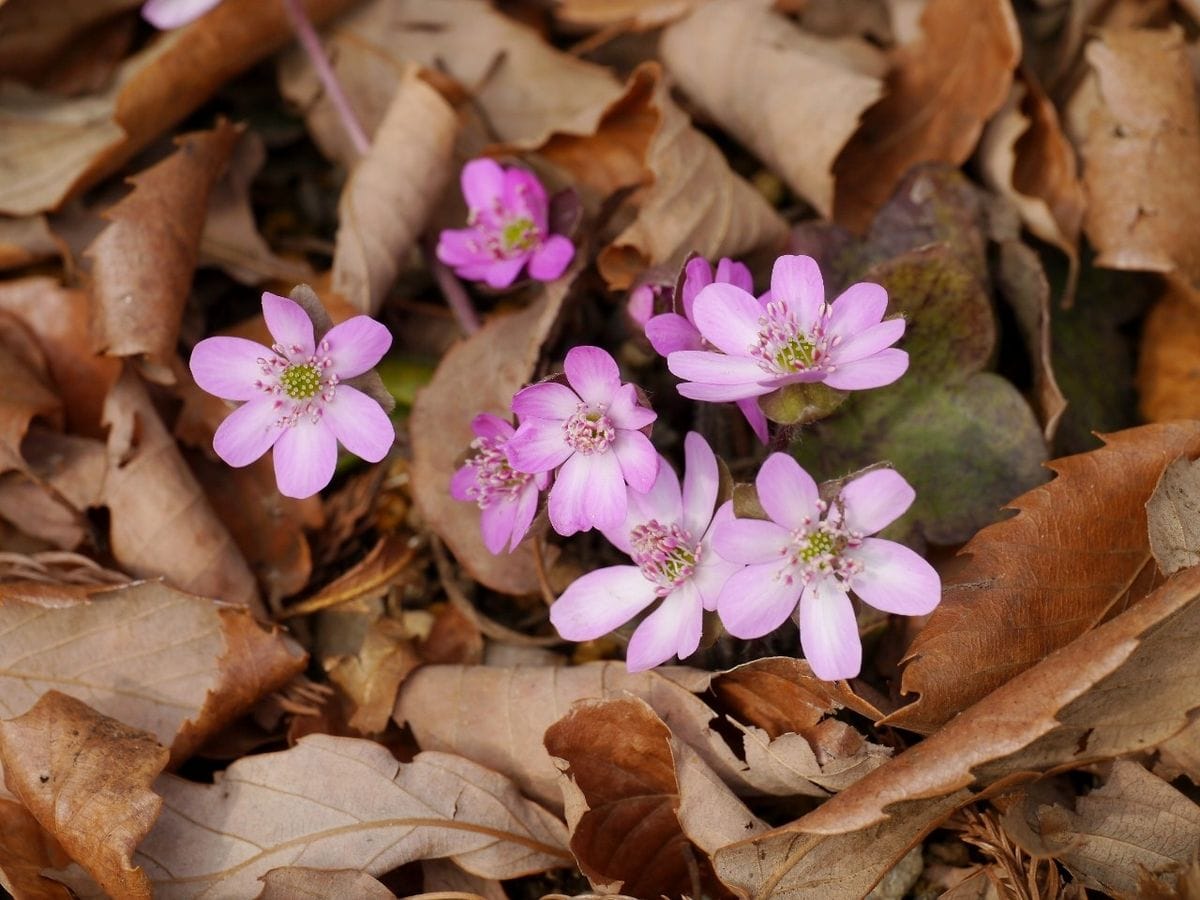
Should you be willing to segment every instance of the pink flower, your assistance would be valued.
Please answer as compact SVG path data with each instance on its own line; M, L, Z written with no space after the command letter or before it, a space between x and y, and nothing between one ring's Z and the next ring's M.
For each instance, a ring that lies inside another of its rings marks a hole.
M754 290L750 270L743 264L723 257L718 263L715 275L707 260L698 257L689 261L685 267L685 276L681 291L681 307L684 314L668 313L654 316L645 323L645 333L657 353L665 357L674 352L711 350L714 346L706 340L695 324L694 305L697 295L705 288L714 283L730 284L748 295ZM769 437L766 417L756 400L756 394L738 399L736 403L759 440L765 443Z
M791 456L775 452L764 461L756 480L758 498L771 520L738 519L718 526L712 542L720 556L748 566L730 577L717 600L717 610L728 632L742 638L760 637L779 627L798 606L797 621L804 653L816 675L828 681L856 676L861 669L861 651L855 614L847 592L852 591L863 601L885 612L909 615L926 615L940 602L941 583L938 574L922 557L900 543L869 537L905 513L916 493L901 475L890 469L872 470L846 483L830 504L820 500L816 483Z
M312 321L297 302L266 292L261 300L267 326L276 343L269 348L239 337L211 337L195 345L189 367L198 386L223 399L246 402L222 421L214 436L213 447L219 457L234 468L251 464L274 446L274 465L279 491L286 496L305 499L327 486L335 471L338 441L354 454L374 463L385 457L395 439L394 428L379 403L343 381L367 372L380 360L392 342L387 328L366 316L356 316L332 328L317 345Z
M159 30L170 30L188 24L219 4L222 0L147 0L140 11L144 19Z
M547 487L550 478L546 472L534 475L514 470L510 465L505 448L515 431L512 425L496 416L484 413L473 418L472 427L476 437L470 445L475 452L451 479L451 495L459 500L476 501L481 510L481 528L485 546L494 554L515 549L528 531L536 511L539 492Z
M823 282L817 263L807 256L781 256L774 265L769 299L764 308L752 294L735 285L714 283L704 288L694 300L693 321L705 339L720 351L678 350L669 354L667 367L685 382L678 387L684 397L708 401L725 401L761 396L793 382L821 382L838 390L855 390L883 386L896 380L908 369L908 354L891 347L904 333L905 323L900 317L881 322L887 303L887 292L879 285L865 282L852 285L831 304L825 304Z
M547 196L540 182L532 173L516 168L503 168L490 158L472 160L462 169L461 186L469 208L468 229L441 231L436 252L439 260L453 268L460 277L470 280L482 280L495 289L512 285L527 262L530 277L542 281L552 281L563 273L574 256L575 248L566 237L549 233Z
M642 429L657 418L653 411L640 405L634 385L621 383L616 361L600 347L582 346L569 350L564 365L568 386L546 381L522 389L513 397L512 410L521 420L506 449L513 469L535 475L558 469L548 500L549 521L557 532L565 536L594 527L604 529L617 527L627 516L627 483L634 491L645 492L653 486L658 469L658 456Z
M629 491L629 513L620 527L603 532L612 543L632 557L635 565L615 566L590 572L573 582L551 608L550 619L563 638L578 641L594 639L612 631L659 599L661 604L635 629L627 651L627 668L633 673L659 665L675 655L682 659L696 651L701 636L703 611L714 609L723 584L741 566L723 559L711 549L711 534L719 524L734 521L730 501L714 511L719 479L715 455L701 436L690 432L685 439L686 470L682 487L672 467L663 460L651 490L643 495Z

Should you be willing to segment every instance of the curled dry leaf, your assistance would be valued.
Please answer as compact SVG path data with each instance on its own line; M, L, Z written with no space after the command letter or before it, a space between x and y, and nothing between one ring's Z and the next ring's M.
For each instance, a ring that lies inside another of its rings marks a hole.
M863 112L883 94L879 74L862 71L838 43L803 32L773 10L770 0L718 0L700 6L688 17L665 31L660 51L668 71L702 110L751 150L824 217L832 215L834 200L833 162L857 128Z
M61 588L44 588L32 596L19 583L0 587L0 716L10 718L24 713L47 690L57 690L83 701L102 714L151 733L171 750L175 764L188 757L200 744L303 669L306 656L278 631L264 631L246 611L172 589L160 583L147 582L113 589L69 592ZM138 679L130 679L131 664L141 673Z
M20 218L0 218L0 270L21 268L30 264L55 257L63 253L63 247L50 229L45 217L41 215L33 215Z
M890 724L928 733L1050 653L1140 600L1161 581L1150 550L1145 505L1166 465L1181 454L1200 454L1200 422L1144 426L1105 436L1106 446L1093 452L1058 459L1048 464L1058 475L1054 480L1015 499L1010 505L1018 514L983 530L962 549L963 560L944 577L942 601L909 649L901 684L902 693L918 693L920 698L887 717Z
M130 861L131 854L153 825L163 801L149 787L168 762L169 752L149 733L104 716L73 697L51 690L23 715L0 723L0 754L4 762L4 782L49 833L113 897L150 899L150 886L144 872Z
M500 13L484 0L441 0L433 6L421 0L371 0L342 17L329 32L325 43L336 73L368 134L375 132L405 71L414 63L449 76L467 89L492 139L503 142L522 141L541 142L556 128L590 133L604 107L621 93L619 84L606 68L576 58L551 47L538 32ZM324 153L350 167L358 157L306 57L297 51L286 60L280 77L283 95L307 112L308 127Z
M408 68L374 134L370 151L359 162L346 183L339 202L339 223L332 270L332 287L360 311L374 315L381 306L405 258L412 252L451 174L458 119L451 105L422 78L415 67Z
M80 546L93 530L86 517L86 510L103 504L107 459L104 444L97 440L67 435L35 425L22 444L22 453L29 462L25 471L8 473L0 481L0 514L26 534L39 538L63 550L72 550Z
M139 5L140 0L64 0L51 8L33 0L7 0L0 12L0 75L26 81L33 80L53 70L61 61L63 51L99 23L116 15Z
M1022 812L1036 843L1023 849L1035 856L1054 858L1066 866L1085 887L1114 896L1138 897L1141 873L1166 877L1173 884L1173 873L1193 859L1200 848L1200 806L1137 763L1117 759L1103 786L1075 799L1073 808L1025 802ZM1013 837L1027 833L1021 828Z
M106 399L104 420L111 428L108 441L109 462L104 500L111 513L110 538L113 555L128 572L143 577L167 576L179 588L231 602L257 607L260 603L254 576L225 526L220 522L182 456L172 435L166 430L141 381L127 368Z
M179 138L176 152L132 179L133 191L104 214L110 223L84 253L92 259L95 327L93 338L96 349L109 355L146 357L146 370L157 381L172 381L168 360L175 355L180 324L196 262L210 191L226 167L242 130L223 119L212 131L193 132Z
M20 448L34 417L49 416L61 412L62 403L52 384L47 361L29 330L13 315L0 312L0 382L4 387L0 402L0 472L12 469L22 470L27 468Z
M420 858L449 857L469 871L491 878L512 878L569 864L564 825L545 810L520 796L513 784L494 772L449 754L421 753L410 763L400 764L384 746L365 740L311 734L287 751L241 758L206 786L166 774L154 784L164 801L163 813L134 858L148 874L156 897L165 900L203 895L237 897L256 896L259 879L269 871L300 861L309 868L353 868L375 876Z
M259 878L264 887L255 900L324 900L335 897L352 898L359 900L394 900L395 895L379 881L366 873L350 869L323 869L294 866L271 869Z
M41 875L43 869L60 867L69 863L69 859L53 838L44 831L30 812L0 785L0 887L21 900L70 900L73 896L64 886Z
M955 810L977 800L983 790L1037 777L1038 773L1077 766L1151 748L1185 728L1197 707L1193 677L1200 658L1200 568L1180 572L1140 603L1013 678L924 740L791 824L716 852L716 872L731 888L759 898L803 898L818 895L835 900L860 897L915 844Z
M1184 568L1200 564L1200 462L1179 458L1170 463L1163 472L1146 504L1150 549L1163 575L1170 575Z
M118 169L155 138L195 110L223 84L294 38L282 5L251 0L226 0L210 13L187 27L160 36L146 49L124 62L105 91L67 100L7 83L0 88L0 156L9 166L0 189L0 213L26 215L55 208ZM305 7L314 23L320 24L351 5L351 0L305 0Z
M498 591L511 594L535 593L540 587L529 541L523 543L510 553L492 554L483 544L477 506L451 498L449 484L458 464L474 438L470 424L474 416L484 411L509 419L511 396L532 379L542 346L552 332L573 280L569 275L547 286L534 303L517 313L492 317L479 331L457 344L443 357L430 383L417 393L410 419L413 461L411 473L414 503L430 528L443 540L465 569L476 580ZM480 372L490 373L481 381Z
M1086 56L1093 69L1099 100L1091 109L1080 136L1088 203L1084 225L1089 239L1098 251L1096 264L1116 268L1172 273L1193 292L1200 287L1200 239L1195 230L1200 217L1200 134L1196 91L1181 29L1174 27L1166 30L1108 30L1087 46Z
M1200 310L1181 286L1170 287L1151 309L1145 320L1141 338L1136 380L1139 398L1139 411L1147 420L1159 422L1181 419L1200 419Z
M876 211L884 204L907 171L917 163L940 160L958 166L972 154L986 121L1005 103L1021 50L1020 36L1009 0L987 0L967 5L954 0L930 0L921 15L922 39L900 49L887 79L885 97L865 113L862 125L835 162L835 219L858 232L866 229Z
M460 894L473 895L469 900L509 900L508 895L500 881L493 879L485 879L467 872L449 859L433 859L421 861L423 886L426 893L443 892L455 892Z

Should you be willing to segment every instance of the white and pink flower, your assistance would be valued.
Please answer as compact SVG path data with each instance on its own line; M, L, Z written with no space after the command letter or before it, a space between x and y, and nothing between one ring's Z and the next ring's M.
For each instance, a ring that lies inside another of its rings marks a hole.
M850 592L881 611L906 615L925 615L940 602L941 586L939 575L921 556L899 543L870 537L902 515L912 503L916 493L900 474L890 469L874 469L847 482L829 504L821 499L814 479L790 456L775 452L763 463L756 480L759 501L771 520L739 519L717 525L712 544L725 559L747 566L728 578L717 601L717 611L728 632L740 638L756 638L773 631L795 613L804 653L816 675L825 680L847 679L860 673L862 651Z
M550 619L561 636L574 641L592 640L614 630L659 600L658 608L643 620L634 631L627 652L627 668L638 672L658 665L675 656L681 659L693 654L700 643L704 610L714 610L723 584L741 565L725 560L712 550L712 533L718 525L733 522L732 503L726 502L714 512L719 479L716 457L701 436L690 432L685 440L685 473L682 486L672 467L663 459L653 486L645 493L628 492L628 515L619 527L602 530L611 543L632 557L634 565L615 566L592 571L573 582L551 608Z

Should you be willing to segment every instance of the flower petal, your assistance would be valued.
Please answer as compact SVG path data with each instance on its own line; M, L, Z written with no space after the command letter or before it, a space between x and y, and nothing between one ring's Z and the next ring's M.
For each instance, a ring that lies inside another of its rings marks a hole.
M696 327L683 316L675 313L666 313L651 317L646 323L644 330L647 338L656 352L664 357L673 352L684 350L699 351L703 346L701 334Z
M776 563L749 566L731 575L722 589L717 601L717 611L727 631L736 637L747 638L760 637L776 629L786 621L795 608L801 589L800 581L783 577L789 570Z
M574 454L562 465L550 490L547 507L551 525L558 534L566 536L589 529L591 525L585 509L587 484L590 473L589 458L581 454Z
M521 422L513 436L505 445L505 452L512 467L518 471L534 474L551 471L564 463L575 451L566 443L561 422L535 418L528 418Z
M307 357L313 355L315 349L313 324L301 306L290 299L265 291L262 296L262 308L267 327L276 343L283 346L289 355Z
M450 493L453 498L460 501L474 501L475 499L470 492L477 484L476 470L474 466L465 465L457 469L450 482Z
M828 333L832 337L850 338L880 323L887 307L888 297L886 290L880 285L868 282L861 282L850 286L831 304Z
M762 463L755 482L760 503L772 520L789 529L796 529L806 524L806 520L815 520L820 517L817 505L819 494L815 481L793 458L783 453L773 453Z
M267 348L255 342L236 337L219 337L203 339L194 347L188 364L196 384L206 392L227 400L249 400L264 393L255 383L265 380L259 360L274 358L275 354Z
M749 384L715 384L688 382L683 382L676 386L679 394L686 398L710 402L720 402L735 401L763 395L777 389L774 385Z
M644 492L650 490L657 476L659 467L659 457L649 439L642 432L629 430L619 430L609 452L595 456L615 456L623 482L627 482L634 491Z
M517 506L515 500L504 500L492 503L481 511L481 531L485 545L492 554L502 553L512 537Z
M385 457L395 441L395 430L393 424L378 402L352 387L344 384L337 386L333 400L324 405L323 417L337 439L352 453L369 462L378 462Z
M513 412L521 418L536 418L548 420L565 420L576 413L580 403L580 397L573 391L564 385L554 382L542 382L522 389L513 396L511 407Z
M707 351L684 351L672 352L668 357L668 369L679 378L697 383L713 385L750 385L757 386L758 382L771 377L751 358Z
M715 282L732 284L753 295L753 280L749 268L744 264L728 258L722 258L718 263L713 279Z
M862 563L864 569L851 580L850 587L863 601L882 611L906 615L923 615L932 611L941 600L941 583L939 575L928 562L909 548L895 542L868 537L859 548L845 551L847 557Z
M800 635L803 652L816 676L827 681L846 679L857 676L861 670L862 650L853 607L847 595L834 578L817 579L806 587L800 599L799 610Z
M183 26L198 18L221 2L221 0L147 0L141 10L142 17L158 30L169 30Z
M790 542L789 532L783 527L773 522L756 519L736 519L715 525L712 534L712 545L717 554L727 560L740 564L764 564L780 560L783 551Z
M746 357L759 339L759 320L763 311L756 298L751 294L731 284L713 283L702 290L696 297L692 311L695 324L704 337L714 346L727 353L737 357Z
M774 264L771 282L771 294L774 302L783 302L796 316L801 332L809 332L818 320L824 308L824 289L822 276L818 264L809 256L780 256Z
M478 437L506 440L514 434L515 430L511 423L491 413L480 413L473 418L471 424L473 433Z
M229 415L216 430L213 440L213 447L218 456L230 466L241 467L249 464L260 458L280 437L282 430L278 424L282 411L273 395L264 395L244 404Z
M838 366L873 355L895 343L902 337L907 323L901 318L894 318L878 324L854 335L847 336L846 340L833 348L830 355L833 362Z
M703 607L711 612L716 610L718 597L727 579L735 572L743 568L742 564L729 561L716 552L712 545L712 534L717 526L734 520L732 501L726 501L717 510L708 534L704 535L702 540L700 561L690 579L701 595Z
M491 261L491 255L483 249L483 239L480 229L475 228L467 229L446 229L440 233L436 253L438 259L447 265L457 267L469 264L484 264Z
M538 178L532 172L516 167L509 167L504 170L504 191L502 202L509 219L527 218L533 222L538 231L545 233L548 225L548 201L545 189Z
M593 346L575 346L567 354L563 363L567 379L571 387L587 404L608 405L620 386L620 377L617 365L612 356L601 348Z
M755 435L761 443L766 444L769 438L769 430L765 414L759 405L755 397L742 398L735 401L738 408L742 413Z
M899 473L891 469L878 469L866 473L845 484L839 493L845 508L845 524L851 530L863 535L874 534L901 516L911 505L915 498L915 491Z
M685 471L682 487L682 525L694 538L698 538L705 533L713 517L719 484L719 473L715 455L706 440L697 432L689 432L685 438Z
M615 566L589 572L573 582L550 608L550 621L565 640L580 641L596 639L618 628L655 600L654 587L635 566Z
M322 344L329 344L328 354L332 362L332 370L342 381L368 371L380 361L391 345L392 335L386 326L368 316L360 315L349 319L333 327L322 339Z
M623 526L627 532L653 518L664 524L679 522L682 517L682 496L679 479L669 462L659 456L657 474L650 489L644 492L631 490L629 494L629 513Z
M582 511L588 527L611 529L617 527L625 520L628 508L627 490L621 464L616 454L610 451L586 456L579 454L572 458L584 461L590 470L586 477ZM647 490L653 483L653 474L646 484ZM655 455L655 473L657 473L657 456ZM632 431L644 440L644 436Z
M865 358L838 365L836 369L824 378L824 382L827 386L841 390L859 390L885 386L897 380L907 370L909 363L908 355L905 351L889 348Z
M685 264L684 271L684 278L680 294L680 305L684 317L690 322L694 322L694 302L696 297L702 289L713 283L713 269L709 262L702 257L694 257Z
M515 549L528 532L536 514L539 495L539 490L532 482L522 489L513 502L516 507L511 533L510 551Z
M659 665L676 656L682 660L696 651L702 633L703 609L698 592L690 582L684 582L662 600L660 606L638 626L631 638L626 654L626 664L629 672L644 671Z
M617 391L608 407L607 414L613 425L619 429L639 430L657 420L657 414L652 410L644 406L640 405L636 389L633 384L624 384Z
M504 259L498 259L482 267L482 280L490 287L500 289L510 287L518 276L529 256L529 253L523 253L515 257ZM473 280L480 280L477 275Z
M463 167L460 180L463 196L471 212L479 210L494 210L502 201L505 185L504 169L491 158L479 158L469 162Z
M529 273L532 278L541 281L551 281L560 277L567 268L575 255L575 247L569 239L562 235L552 234L533 252L529 265Z
M303 417L296 425L286 428L275 444L274 463L277 484L281 494L297 499L304 499L317 493L331 481L335 470L337 458L337 439L323 419L315 423Z

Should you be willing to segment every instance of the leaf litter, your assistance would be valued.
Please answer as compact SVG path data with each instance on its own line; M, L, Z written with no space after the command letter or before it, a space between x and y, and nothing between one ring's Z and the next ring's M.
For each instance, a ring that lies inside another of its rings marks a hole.
M59 4L3 2L0 6L0 636L0 887L15 897L774 897L1195 896L1200 835L1198 408L1197 316L1195 3L829 2L438 0L223 1L174 31L153 30L135 0ZM326 487L301 500L278 493L280 446L328 427L349 452L285 451ZM572 613L630 623L581 643L562 640L550 611L571 585L604 584ZM786 532L784 573L816 584L777 615L768 558L747 536ZM755 589L734 599L694 577L706 555L733 546ZM893 578L908 553L929 560L941 586L937 607ZM861 648L861 663L824 682L802 656L803 647ZM807 473L760 497L752 485L784 453ZM396 440L380 463L360 422L388 415ZM597 529L566 537L554 529L569 494ZM544 422L562 422L568 452L588 457L586 485L561 458ZM670 481L700 441L715 450L716 468ZM501 516L512 552L487 550L480 515ZM200 371L192 350L216 340L230 371ZM537 248L572 244L566 270L538 268ZM392 343L376 370L354 364L384 331ZM261 414L231 453L224 421ZM489 287L465 260L488 258L486 269L520 263ZM718 511L705 541L686 530L698 507ZM670 664L630 673L649 639ZM810 316L806 294L858 298ZM904 359L899 375L835 373ZM842 584L864 603L821 593ZM455 252L454 233L483 243Z

